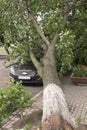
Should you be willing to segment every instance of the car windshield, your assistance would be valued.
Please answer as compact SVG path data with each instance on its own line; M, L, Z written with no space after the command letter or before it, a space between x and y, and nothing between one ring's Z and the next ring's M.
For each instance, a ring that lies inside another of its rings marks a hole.
M20 64L16 66L21 70L26 69L24 70L35 69L35 66L34 65L31 61L24 64Z

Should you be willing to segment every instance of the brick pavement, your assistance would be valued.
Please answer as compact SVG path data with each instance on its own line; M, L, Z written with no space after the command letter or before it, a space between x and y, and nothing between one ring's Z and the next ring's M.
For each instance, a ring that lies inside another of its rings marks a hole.
M70 79L71 78L67 78L67 77L63 79L63 88L67 102L69 107L70 111L77 121L78 121L83 124L86 124L87 126L87 85L73 85Z

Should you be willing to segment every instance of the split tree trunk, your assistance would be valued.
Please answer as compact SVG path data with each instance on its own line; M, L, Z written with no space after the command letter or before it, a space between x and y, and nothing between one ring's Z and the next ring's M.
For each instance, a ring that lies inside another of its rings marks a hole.
M42 130L73 130L74 127L76 127L76 123L74 119L69 112L65 98L63 92L61 88L61 84L57 74L56 68L55 57L54 50L55 52L55 43L57 42L58 36L58 32L56 32L53 39L51 43L49 41L45 36L42 31L38 25L37 21L35 20L29 7L27 2L27 0L25 5L28 16L32 21L37 31L40 35L42 39L47 47L48 48L46 54L44 56L43 61L43 65L39 63L38 62L35 57L33 53L34 52L30 52L30 55L31 59L36 67L39 75L42 77L44 86L43 97L43 109L42 126Z
M54 46L55 45L51 44L48 49L48 50L43 59L43 66L44 64L43 71L43 78L42 76L43 80L44 87L43 94L43 109L42 126L42 130L74 130L74 127L78 126L77 125L74 119L69 112L65 98L65 97L61 88L61 84L57 74L56 68L55 57L54 50Z

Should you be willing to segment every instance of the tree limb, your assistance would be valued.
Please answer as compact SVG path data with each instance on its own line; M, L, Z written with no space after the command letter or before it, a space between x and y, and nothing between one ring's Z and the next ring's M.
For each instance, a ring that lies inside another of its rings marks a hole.
M58 31L57 30L52 41L53 46L57 41L59 37Z
M6 64L6 61L4 64L5 68L7 68L11 66L19 63L20 62L15 62L17 61L10 63Z
M39 42L38 44L45 52L48 48L46 44L45 44L43 40Z
M42 77L42 67L41 63L37 60L33 52L31 50L30 53L30 57L35 66L37 70L39 75Z
M65 7L65 11L64 18L64 27L66 27L68 19L68 13L65 12L68 12L68 5L66 3Z
M36 21L31 12L30 8L28 7L28 3L27 2L29 1L26 0L26 9L28 16L32 21L37 31L42 38L46 45L49 46L50 44L50 43L42 31L38 25L37 21Z
M75 5L77 1L75 0L73 0L73 3L70 7L67 2L65 6L64 4L62 7L62 15L64 19L64 28L67 24L69 13L69 12L75 10L77 8L81 8L79 7L86 6L87 4L87 2L84 0L80 1L80 4L79 5Z
M7 65L5 61L4 63L4 66L7 68L11 66L19 63L21 58L22 58L22 55L18 56L16 60L11 62L12 63L7 63Z
M87 2L84 2L80 4L80 5L68 7L67 11L65 11L63 15L65 15L65 14L70 12L70 11L80 7L82 6L86 6L87 4Z

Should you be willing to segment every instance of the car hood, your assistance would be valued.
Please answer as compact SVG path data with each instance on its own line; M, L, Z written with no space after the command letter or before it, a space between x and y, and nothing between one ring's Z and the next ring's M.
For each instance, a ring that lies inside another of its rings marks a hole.
M28 69L30 70L16 68L14 66L14 68L16 75L21 75L25 76L29 75L30 76L34 76L36 74L36 70L34 69L35 70L31 69Z

